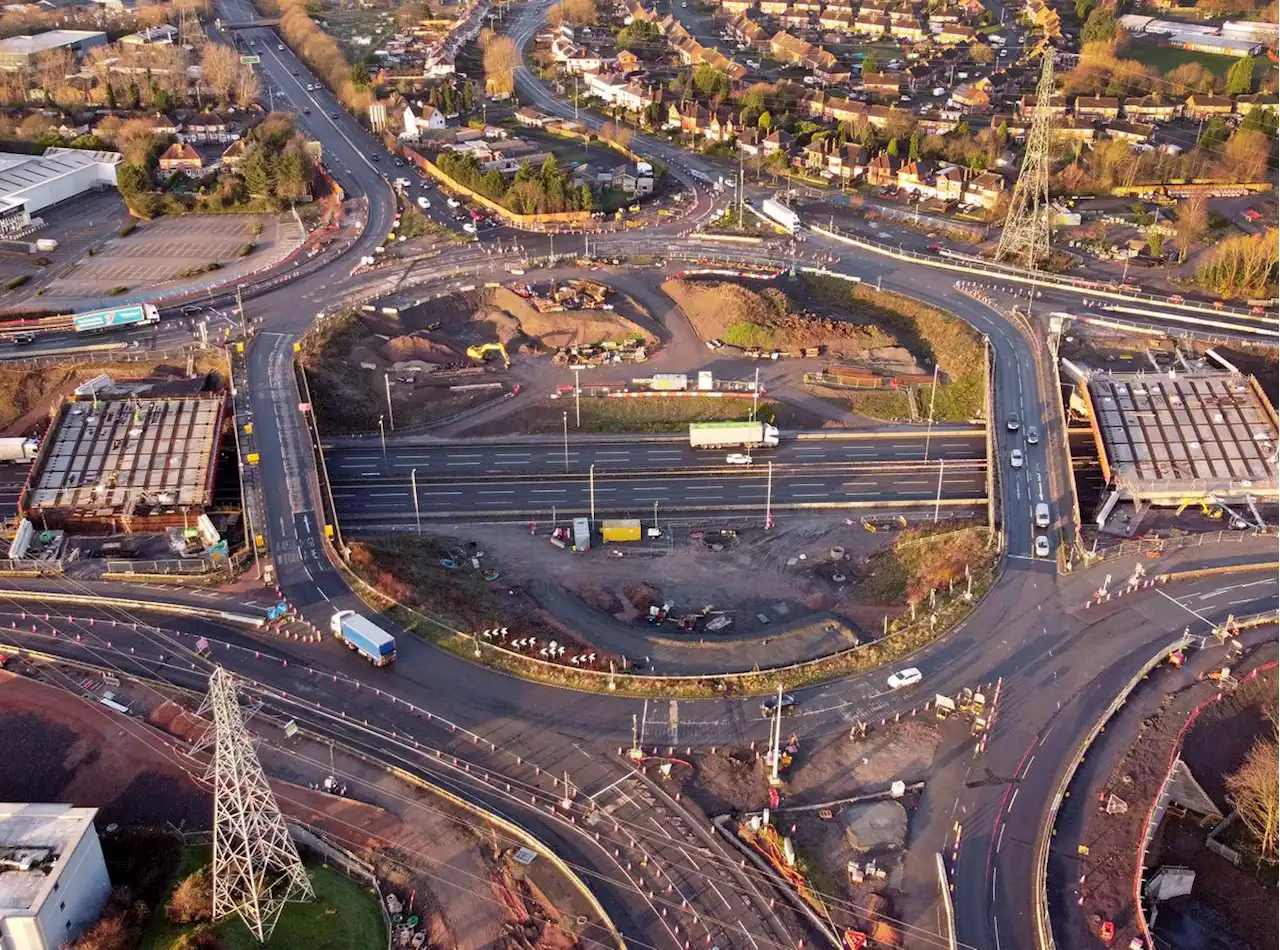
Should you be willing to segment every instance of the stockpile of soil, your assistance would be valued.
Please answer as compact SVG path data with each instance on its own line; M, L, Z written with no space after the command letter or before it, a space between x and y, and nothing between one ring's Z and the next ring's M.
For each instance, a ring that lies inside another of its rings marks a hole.
M477 314L476 321L492 323L499 339L504 343L516 336L522 336L549 349L607 341L617 341L639 337L652 344L656 338L639 324L616 311L594 310L570 310L544 313L539 311L528 301L507 288L497 288L490 292L487 309ZM503 332L510 334L504 339Z
M733 283L699 283L673 279L663 283L662 288L687 315L702 339L721 338L734 345L786 348L825 346L832 356L865 355L878 348L895 346L897 340L876 326L818 314L798 307L779 289L771 287L758 291Z

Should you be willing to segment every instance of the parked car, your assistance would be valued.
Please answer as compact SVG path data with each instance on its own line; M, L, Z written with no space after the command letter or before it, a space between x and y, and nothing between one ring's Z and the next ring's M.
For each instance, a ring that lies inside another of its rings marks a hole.
M887 682L890 689L896 690L919 684L922 680L922 673L916 668L912 667L894 673L889 676Z
M777 696L771 696L762 701L760 705L762 718L772 718L777 710L779 701ZM781 699L781 712L784 717L798 712L798 703L794 696L784 693Z

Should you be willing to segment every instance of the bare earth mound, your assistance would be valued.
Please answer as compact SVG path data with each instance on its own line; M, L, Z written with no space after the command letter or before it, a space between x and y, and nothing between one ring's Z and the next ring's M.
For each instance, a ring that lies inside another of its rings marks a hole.
M543 347L550 348L640 337L651 343L656 338L637 323L614 311L592 310L572 310L542 313L523 298L507 288L493 289L488 301L489 307L482 319L496 322L499 340L508 341L502 337L503 317L514 318L514 332L541 343ZM494 310L505 311L494 315Z
M663 283L662 288L685 313L703 340L719 338L730 344L743 347L788 348L823 345L835 356L860 355L877 348L894 346L897 341L878 327L820 315L797 307L782 291L772 287L757 291L732 283L697 283L673 279Z

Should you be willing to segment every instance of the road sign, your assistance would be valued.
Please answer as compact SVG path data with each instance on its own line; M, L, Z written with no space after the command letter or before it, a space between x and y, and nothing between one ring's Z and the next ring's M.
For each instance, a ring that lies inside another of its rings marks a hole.
M297 734L299 730L296 721L291 719L284 727L284 734L286 738L291 738Z
M259 55L240 55L240 63L247 65L258 65L261 60Z

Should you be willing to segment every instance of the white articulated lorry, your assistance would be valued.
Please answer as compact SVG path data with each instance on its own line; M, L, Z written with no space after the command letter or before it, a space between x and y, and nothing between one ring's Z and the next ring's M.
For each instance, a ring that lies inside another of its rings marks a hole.
M776 447L779 442L779 431L775 426L758 421L752 422L713 422L691 423L689 429L690 445L694 448L718 449L741 446L749 448L760 447Z

